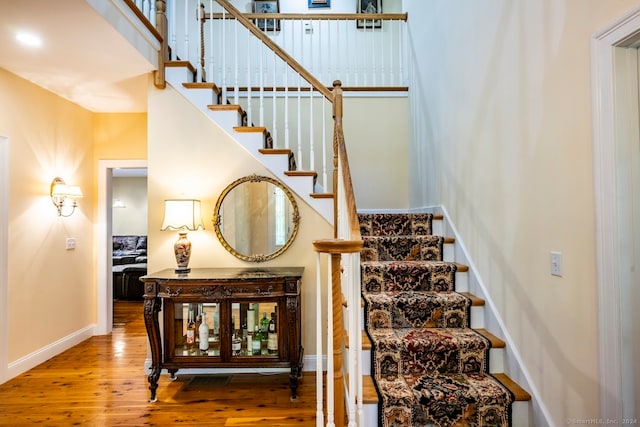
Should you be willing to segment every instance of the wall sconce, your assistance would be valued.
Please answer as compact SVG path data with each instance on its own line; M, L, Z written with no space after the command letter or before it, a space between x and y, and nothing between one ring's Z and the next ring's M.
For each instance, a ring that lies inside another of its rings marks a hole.
M180 236L174 245L174 252L178 268L174 269L177 274L184 274L190 272L188 266L191 253L191 243L187 238L187 230L193 231L204 228L203 222L201 216L201 205L200 200L187 199L185 200L165 200L164 218L161 230L177 230Z
M77 205L76 199L84 197L83 196L82 192L78 186L72 185L67 185L62 178L57 177L51 182L50 191L50 196L53 203L57 210L58 216L67 217L71 216L74 212ZM64 211L68 212L65 215Z

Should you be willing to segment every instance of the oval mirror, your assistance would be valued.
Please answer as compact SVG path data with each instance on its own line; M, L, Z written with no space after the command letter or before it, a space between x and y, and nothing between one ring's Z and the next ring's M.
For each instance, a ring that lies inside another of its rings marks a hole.
M218 238L227 251L244 261L260 262L272 259L283 253L292 243L298 231L299 223L299 212L294 196L285 186L275 179L263 176L251 175L237 180L227 186L218 199L213 216L213 224Z

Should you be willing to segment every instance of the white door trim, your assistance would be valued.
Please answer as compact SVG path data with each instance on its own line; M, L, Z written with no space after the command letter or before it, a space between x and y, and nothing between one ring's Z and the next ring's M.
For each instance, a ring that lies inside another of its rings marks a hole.
M616 120L618 116L614 86L616 71L614 60L614 50L635 36L640 32L640 8L636 8L597 34L593 35L591 42L592 64L592 89L594 178L596 219L596 256L598 297L600 408L600 419L622 419L623 414L622 401L622 348L620 328L620 258L618 246L619 241L617 204L616 169ZM639 96L636 92L632 96Z
M9 138L0 136L0 245L0 385L9 379L8 354L8 245L8 224L9 162Z
M111 234L111 225L112 213L111 209L112 189L111 185L112 169L117 168L147 168L147 160L98 160L98 210L97 221L95 225L95 233L97 245L97 322L96 334L101 335L111 333L113 324L113 287L111 270L112 266L112 245L106 240Z

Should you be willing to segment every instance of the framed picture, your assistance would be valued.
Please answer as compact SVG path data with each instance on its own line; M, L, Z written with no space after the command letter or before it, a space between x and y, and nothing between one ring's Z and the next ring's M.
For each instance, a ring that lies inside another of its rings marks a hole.
M382 13L382 0L357 0L357 13L368 14ZM362 20L358 19L357 22L357 28L361 28L368 29L376 28L378 29L382 27L382 20Z
M268 14L279 13L279 0L253 0L253 12L257 14ZM255 23L261 30L266 31L280 31L280 20L276 19L270 19L266 18L264 19L256 19Z
M330 0L308 0L308 8L329 8L330 6Z

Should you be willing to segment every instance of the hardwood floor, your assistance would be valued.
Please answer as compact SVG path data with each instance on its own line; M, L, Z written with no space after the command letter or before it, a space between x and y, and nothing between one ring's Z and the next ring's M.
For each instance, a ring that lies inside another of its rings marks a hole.
M233 374L226 385L213 381L202 381L204 376L179 375L175 382L170 382L166 373L161 376L158 389L158 403L147 403L149 395L144 363L147 353L146 335L143 322L141 302L118 301L115 305L113 334L106 336L95 336L0 386L0 425L23 426L36 424L50 426L86 425L91 426L131 426L150 425L163 426L177 424L189 426L315 426L315 373L305 373L298 387L299 399L295 404L289 401L288 374ZM193 380L201 384L189 384Z

